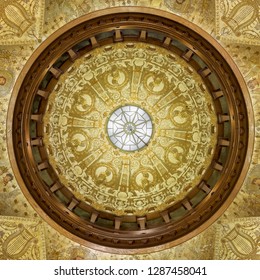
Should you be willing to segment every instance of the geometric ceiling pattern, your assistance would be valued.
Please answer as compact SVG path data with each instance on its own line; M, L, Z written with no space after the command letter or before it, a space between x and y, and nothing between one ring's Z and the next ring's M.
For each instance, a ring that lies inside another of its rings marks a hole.
M216 0L214 6L210 0L185 1L151 0L149 6L176 14L193 22L213 36L219 43L223 45L240 70L247 84L252 101L255 121L255 140L254 151L247 177L240 191L234 201L219 219L204 232L188 241L173 248L161 247L161 251L152 253L145 253L138 255L113 255L87 248L72 241L58 233L39 217L29 204L19 188L10 165L7 149L8 133L6 129L8 104L14 83L26 61L39 44L60 27L72 20L91 11L110 7L131 5L146 6L148 1L137 0L121 1L97 1L94 8L92 2L80 0L74 1L24 1L18 0L9 5L0 0L1 11L0 48L0 171L0 214L2 228L0 230L0 254L2 259L132 259L259 259L260 192L260 97L259 32L259 16L256 11L259 6L258 1L240 0L233 1L221 0ZM21 251L9 249L11 243L20 242L21 238L24 245Z

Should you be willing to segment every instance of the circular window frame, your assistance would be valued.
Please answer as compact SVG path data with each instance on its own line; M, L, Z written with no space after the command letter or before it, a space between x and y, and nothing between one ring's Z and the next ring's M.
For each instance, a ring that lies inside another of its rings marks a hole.
M216 40L199 27L176 15L152 8L136 7L119 7L96 11L76 19L59 29L43 42L29 59L17 80L12 93L8 111L7 130L9 158L18 183L26 197L38 213L50 224L60 232L75 241L95 249L115 253L125 253L129 254L142 253L165 249L179 244L191 238L204 230L218 218L228 207L238 192L245 178L250 164L254 143L254 124L253 111L250 96L242 75L230 56ZM212 94L218 114L218 132L223 137L225 123L229 123L231 138L219 137L213 162L206 172L206 177L213 169L221 175L213 186L209 187L205 179L183 200L160 213L131 218L112 216L108 213L101 213L92 208L82 207L90 213L90 217L84 219L75 214L75 209L83 203L76 198L66 189L62 194L67 198L61 203L57 198L56 192L65 188L58 181L58 177L47 161L48 155L42 150L46 160L36 163L32 151L33 147L44 147L42 140L42 115L47 106L49 91L41 89L40 85L49 74L48 86L53 88L62 73L68 69L78 57L99 46L104 40L99 38L98 34L109 32L114 35L107 40L114 43L124 40L144 42L162 46L168 49L174 48L172 42L176 39L185 46L185 50L176 49L177 54L191 64L201 76ZM39 174L43 170L49 170L57 182L50 186L43 182ZM185 211L185 215L179 220L173 221L169 213L177 207L182 207ZM221 90L212 90L210 84L209 77L212 73L216 74L222 86ZM193 207L190 197L199 190L205 193L201 203ZM228 156L224 165L217 161L222 149L229 147ZM107 228L97 223L99 216L103 219L110 219L113 223L113 228ZM199 69L191 59L196 54L207 66ZM40 112L34 113L33 108L36 95L40 99L41 105ZM126 223L133 223L138 227L133 230L120 228L126 219ZM134 30L140 31L135 38L123 34L123 30ZM91 45L75 51L75 46L87 39ZM161 218L162 222L156 227L147 226L150 220ZM220 99L224 98L228 105L228 114L222 110ZM152 31L162 35L163 39L158 41L148 34ZM66 53L68 58L60 67L57 61ZM33 138L30 129L30 122L36 123L35 127L36 133Z
M145 110L138 106L134 105L123 105L118 108L112 112L108 119L106 126L107 137L108 137L112 145L122 151L127 152L135 152L140 150L148 146L149 143L153 134L153 125L152 120L150 116ZM131 145L136 147L133 149L127 149L123 147L127 145L121 143L122 147L119 147L116 143L120 141L118 138L115 144L112 138L112 137L117 138L114 135L115 132L112 133L109 131L114 129L110 127L112 126L115 121L115 114L118 110L122 110L121 111L120 115L125 113L126 107L130 107L135 108L135 114L139 110L143 111L143 115L146 115L147 120L146 121L146 125L148 122L151 126L151 128L147 128L146 129L146 133L142 133L141 128L138 128L138 124L133 123L133 126L137 127L133 133L132 132L128 133L126 131L125 126L130 124L131 126L131 122L125 122L123 126L123 121L121 121L122 123L121 125L124 127L121 132L120 135L123 133L124 136L129 135L133 135L139 138L139 142ZM140 131L138 132L150 138L145 141L143 140L145 139L140 137L134 132L137 131L137 133L139 129ZM144 142L142 143L144 144L139 147L137 146L141 143L140 142ZM150 129L150 133L147 132Z

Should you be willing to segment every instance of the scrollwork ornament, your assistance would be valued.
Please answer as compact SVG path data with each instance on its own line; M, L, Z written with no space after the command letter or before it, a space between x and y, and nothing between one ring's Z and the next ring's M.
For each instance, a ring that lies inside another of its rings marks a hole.
M86 133L82 131L78 130L80 131L75 131L69 134L67 141L67 147L72 150L72 152L79 156L83 154L81 153L86 153L87 151L90 147L90 142L88 137Z
M93 180L96 184L101 186L103 185L109 187L113 186L116 182L117 178L115 170L111 165L103 163L98 163L100 164L95 164L91 169L91 175Z
M158 179L158 177L156 173L151 169L140 169L134 174L133 175L133 179L131 183L132 187L133 185L134 190L136 190L139 192L148 193L152 191Z
M77 94L74 95L74 101L72 105L73 111L78 115L87 114L91 111L94 106L94 100L92 95L87 91L83 92L82 91Z
M155 73L150 73L149 75L148 73L144 79L144 85L147 90L153 94L161 94L168 90L168 83L167 79L164 75L163 73L159 73L153 74Z
M176 127L182 127L188 128L186 127L190 126L192 116L192 112L188 109L187 110L187 105L184 103L177 103L172 106L170 112L170 116L171 120Z
M110 87L114 89L120 89L124 87L127 84L128 80L128 73L123 68L116 65L112 65L110 69L106 72L105 79L106 82L108 87Z

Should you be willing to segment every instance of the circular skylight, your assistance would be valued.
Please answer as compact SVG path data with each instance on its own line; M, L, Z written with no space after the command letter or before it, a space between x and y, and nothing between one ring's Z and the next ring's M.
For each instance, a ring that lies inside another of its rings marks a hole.
M142 109L136 106L129 105L121 107L113 112L109 118L107 125L107 129L108 135L112 143L117 147L122 150L127 151L135 151L140 149L148 145L150 139L152 134L152 123L149 115Z

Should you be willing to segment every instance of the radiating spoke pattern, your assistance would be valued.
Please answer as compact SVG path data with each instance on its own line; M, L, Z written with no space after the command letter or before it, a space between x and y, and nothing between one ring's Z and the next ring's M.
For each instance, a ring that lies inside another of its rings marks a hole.
M128 105L119 108L113 112L109 118L107 125L107 131L110 139L114 145L122 150L127 151L135 151L140 149L145 146L147 146L152 134L152 129L153 129L151 120L148 114L142 109L136 106Z

